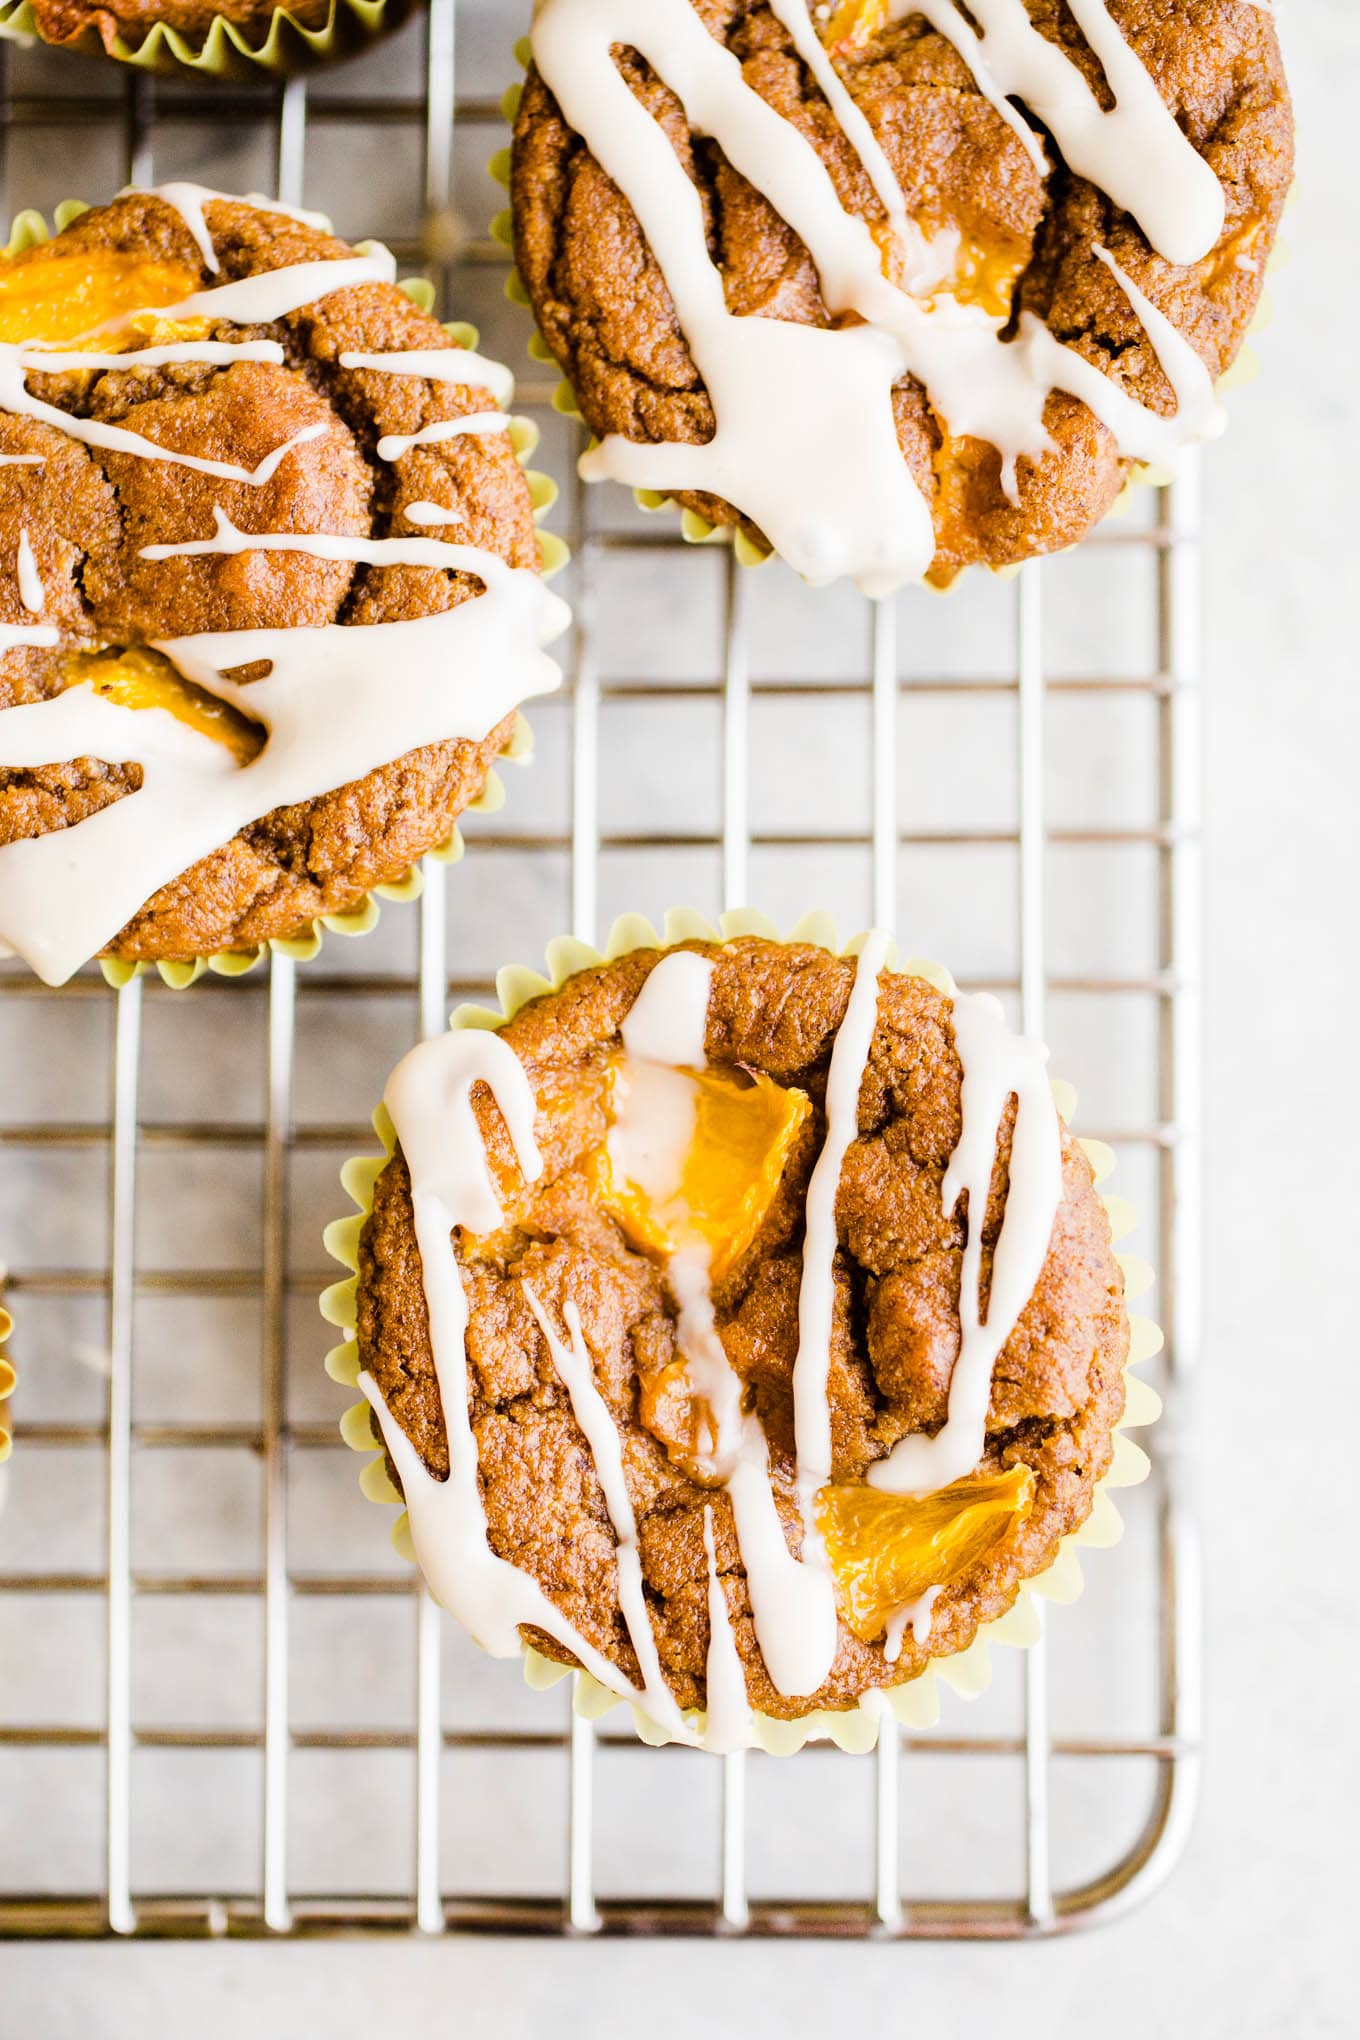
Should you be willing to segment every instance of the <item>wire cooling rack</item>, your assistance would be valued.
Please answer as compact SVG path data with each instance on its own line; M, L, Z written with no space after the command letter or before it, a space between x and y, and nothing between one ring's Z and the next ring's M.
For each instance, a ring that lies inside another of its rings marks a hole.
M145 979L114 995L91 973L56 994L0 964L0 1227L22 1376L0 1549L0 1935L284 1933L387 1930L997 1937L1048 1935L1117 1915L1164 1878L1183 1845L1195 1796L1201 1711L1191 1389L1198 1342L1198 486L1193 465L1062 561L873 609L845 590L811 594L778 566L747 573L723 546L683 547L674 524L571 481L574 438L539 370L519 391L565 489L556 521L573 546L567 689L534 712L539 757L500 815L471 823L469 857L359 943L182 994ZM340 1160L372 1146L366 1115L403 1047L563 927L596 935L615 911L751 901L788 921L813 903L837 910L847 933L873 918L1002 994L1084 1092L1080 1130L1114 1140L1158 1270L1166 1409L1120 1550L1092 1555L1086 1596L1025 1656L997 1652L994 1686L969 1708L948 1694L939 1730L885 1737L874 1759L813 1748L794 1761L647 1750L613 1719L594 1726L465 1645L387 1549L384 1519L357 1496L314 1309ZM524 317L503 301L505 253L483 230L496 198L484 179L525 8L495 0L435 0L427 15L361 61L286 87L149 82L106 64L2 46L4 210L176 175L324 207L347 236L378 233L507 359L523 362Z

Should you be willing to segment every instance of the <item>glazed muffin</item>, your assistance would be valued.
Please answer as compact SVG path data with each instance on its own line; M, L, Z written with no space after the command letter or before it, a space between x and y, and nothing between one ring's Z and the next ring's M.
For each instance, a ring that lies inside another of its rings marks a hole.
M12 1436L4 1405L13 1394L17 1378L13 1365L7 1354L6 1345L12 1330L12 1320L3 1303L3 1291L0 1289L0 1466L8 1459L11 1450Z
M153 44L156 68L175 69L174 58L219 74L231 74L242 57L258 56L270 69L289 68L351 50L381 31L397 26L410 15L415 0L380 0L380 4L353 4L353 0L290 0L285 9L277 0L109 0L109 4L94 4L94 0L28 0L22 20L14 23L13 33L35 34L50 44L146 62L147 44Z
M672 1738L732 1749L752 1740L752 1713L783 1722L862 1707L972 1643L1090 1515L1124 1409L1129 1333L1121 1269L1087 1156L1057 1115L1041 1046L1011 1034L997 1002L886 967L887 943L871 936L857 961L811 944L751 937L635 950L585 968L525 1004L495 1032L475 1023L413 1051L388 1082L385 1161L346 1176L365 1216L328 1241L358 1272L328 1307L352 1332L331 1368L366 1394L343 1428L356 1448L380 1444L407 1505L415 1552L435 1593L486 1649L507 1656L523 1645L587 1671Z
M544 591L531 485L517 457L506 372L461 348L395 284L387 250L350 248L309 219L178 184L82 213L54 239L0 263L0 937L55 982L95 954L134 963L248 952L351 910L441 844L515 736L517 704L559 679L540 647L564 622L563 606Z
M1222 426L1212 384L1235 358L1255 308L1292 170L1292 116L1271 13L1245 0L983 0L965 10L950 0L850 0L814 8L803 0L539 0L528 76L515 110L511 186L516 266L539 326L598 445L583 472L624 481L777 550L812 581L848 574L875 595L922 577L944 585L971 562L1000 567L1073 544L1111 507L1133 461L1160 462Z

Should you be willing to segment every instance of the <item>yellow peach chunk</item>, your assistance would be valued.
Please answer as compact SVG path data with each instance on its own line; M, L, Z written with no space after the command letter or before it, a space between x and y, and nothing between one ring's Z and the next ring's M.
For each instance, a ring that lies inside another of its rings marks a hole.
M118 250L85 249L66 253L58 241L0 260L0 343L68 346L110 322L178 302L199 288L198 276L182 264L153 260Z
M133 647L127 649L70 653L63 662L62 679L66 688L89 683L96 693L119 706L136 710L162 708L189 728L224 745L241 766L250 763L262 750L266 736L262 728L234 708L182 677L166 657L147 648Z
M760 1074L749 1080L715 1070L674 1072L675 1081L692 1092L693 1132L681 1165L677 1190L659 1200L626 1175L621 1178L607 1142L589 1157L589 1172L600 1201L637 1246L667 1258L686 1246L701 1244L709 1250L709 1275L718 1280L753 1242L775 1196L793 1144L812 1107L807 1095ZM627 1113L630 1080L628 1059L620 1058L611 1066L608 1091L611 1120L617 1125Z
M935 1586L950 1586L996 1548L1032 1505L1034 1480L1030 1469L1020 1462L1004 1473L977 1473L925 1497L899 1496L862 1484L831 1484L816 1496L817 1520L836 1581L838 1599L846 1626L865 1643L882 1635L891 1615Z
M861 48L883 26L888 14L888 0L842 0L823 30L823 39L832 50Z

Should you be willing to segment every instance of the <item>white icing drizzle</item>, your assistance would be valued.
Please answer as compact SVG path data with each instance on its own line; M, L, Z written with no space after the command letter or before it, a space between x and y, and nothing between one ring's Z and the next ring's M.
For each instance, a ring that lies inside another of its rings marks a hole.
M12 344L0 344L0 410L40 420L80 443L110 451L182 467L205 474L258 487L269 481L292 449L325 435L327 427L319 422L303 428L261 460L253 471L236 465L178 452L122 427L92 418L73 415L32 396L25 387L24 353ZM187 353L182 358L197 358Z
M731 1501L758 1642L773 1684L788 1698L810 1695L822 1684L835 1656L837 1631L833 1581L824 1566L805 1565L790 1551L771 1482L767 1440L756 1416L742 1411L742 1381L732 1367L717 1329L709 1282L709 1249L697 1240L671 1255L665 1271L678 1307L676 1340L691 1391L711 1412L710 1462ZM694 1132L696 1092L686 1071L704 1067L706 1023L714 964L693 951L671 951L651 970L620 1031L628 1060L622 1081L628 1086L608 1136L612 1165L619 1180L632 1180L658 1203L676 1194Z
M18 362L25 372L58 373L88 371L113 371L185 363L225 366L237 361L283 364L284 352L278 343L269 341L223 342L199 340L105 353L77 350L64 350L33 346L18 350Z
M857 1136L859 1096L870 1055L877 1017L879 975L886 966L890 942L884 930L870 933L859 956L848 1006L834 1044L826 1088L827 1133L808 1186L802 1272L799 1296L799 1337L793 1379L798 1488L808 1557L819 1555L821 1544L813 1507L815 1492L832 1477L832 1442L828 1387L834 1306L834 1259L837 1247L836 1200L846 1155Z
M691 1069L705 1068L707 1018L715 963L694 951L676 950L665 955L649 974L619 1031L626 1053L637 1060Z
M611 435L583 458L582 473L669 492L709 490L743 509L809 581L851 574L869 594L883 595L926 572L935 548L930 511L898 453L891 392L905 374L919 378L952 436L977 436L999 449L1007 492L1016 495L1016 461L1050 449L1042 412L1055 387L1081 397L1130 457L1148 458L1147 443L1180 445L1217 417L1207 370L1167 320L1147 321L1149 338L1183 400L1174 421L1160 418L1028 317L1014 342L1000 339L1006 320L945 294L924 304L889 281L868 223L844 211L829 174L809 142L746 84L736 58L711 36L687 0L543 0L533 26L534 59L569 122L628 199L662 271L714 407L717 429L705 445L646 444ZM1101 15L1114 42L1120 105L1107 117L1068 58L1035 31L1018 0L990 0L983 9L1001 52L1040 81L1053 130L1126 192L1136 182L1134 214L1174 249L1208 251L1222 222L1222 193L1097 0L1083 0L1084 15ZM812 254L831 311L858 317L834 330L728 313L721 275L710 260L700 199L663 131L635 98L613 62L614 44L637 47L680 99L692 128L717 138L731 163L766 195ZM899 211L887 158L830 70L803 0L779 0L777 11L826 88L892 220ZM962 55L975 62L980 45L949 0L924 10L963 29ZM907 273L920 272L924 243L918 232L905 246ZM1120 279L1139 313L1144 302Z
M331 233L331 224L324 214L294 206L260 193L251 193L241 196L189 182L177 181L143 189L125 186L118 196L152 196L158 198L178 212L197 244L209 273L220 274L220 266L204 212L205 203L216 201L234 205L245 205L255 210L289 218L316 231Z
M696 1128L698 1094L692 1074L657 1062L640 1061L630 1056L617 1072L614 1091L615 1113L605 1141L615 1181L636 1183L653 1205L664 1205L679 1193L686 1159Z
M869 1483L890 1492L924 1495L971 1474L983 1454L993 1371L998 1356L1034 1290L1045 1261L1062 1190L1061 1134L1047 1075L1047 1050L1041 1042L1011 1032L999 1001L989 994L955 994L951 1014L956 1050L962 1066L962 1131L942 1184L942 1205L950 1213L967 1194L967 1232L960 1286L960 1347L951 1378L946 1422L935 1435L912 1434L900 1440L887 1457L869 1468ZM994 1249L987 1319L982 1321L980 1290L984 1228L1001 1118L1012 1094L1017 1105L1004 1218Z
M53 647L60 642L60 633L56 628L49 626L31 626L4 624L0 623L0 653L22 647L45 648ZM13 712L6 710L6 714Z
M340 534L310 533L257 533L240 530L219 506L213 506L216 535L210 539L151 545L141 549L139 556L154 562L180 556L236 555L250 551L270 551L300 554L329 560L381 566L398 565L453 569L480 574L489 556L470 548L453 546L444 541L419 538L369 539ZM193 644L193 639L178 642Z
M0 766L35 767L79 756L142 764L143 786L74 827L0 847L0 934L48 983L61 983L108 941L157 890L263 814L337 789L416 748L461 737L479 740L519 703L557 688L560 672L540 647L567 626L566 608L529 571L511 569L492 554L421 538L378 541L315 535L241 535L231 529L198 547L150 549L159 558L179 550L282 549L369 563L431 565L476 575L486 592L443 613L378 625L226 631L155 641L182 674L265 727L269 739L254 761L241 767L220 742L187 727L164 709L126 709L84 686L0 713ZM222 674L257 661L270 664L268 676L247 686L227 681ZM19 641L55 643L56 632Z
M733 1631L723 1586L717 1567L716 1545L711 1504L704 1504L704 1542L707 1559L710 1636L705 1670L706 1712L703 1745L715 1754L728 1754L753 1745L755 1738L743 1667Z
M224 194L191 182L177 181L149 188L145 195L156 197L176 212L188 229L200 252L205 267L212 274L220 274L220 265L205 217L204 206L207 201L223 198ZM124 195L133 195L134 188L127 187Z
M422 526L436 526L459 525L466 521L464 513L457 509L423 500L407 506L404 514L409 522Z
M318 259L289 265L198 291L168 306L144 308L139 314L123 314L94 330L121 330L134 317L175 323L196 319L230 322L241 325L266 324L289 315L337 291L369 283L393 283L396 271L395 258L382 244L368 243L352 256L335 259Z
M861 162L904 253L924 252L924 237L909 214L899 180L862 110L841 78L826 47L811 20L805 0L770 0L771 11L787 30L801 59L808 67ZM941 272L936 270L917 279L915 271L910 272L911 288L924 288L940 280Z
M890 1663L897 1663L900 1658L906 1630L910 1627L916 1646L923 1646L928 1640L932 1629L934 1604L943 1589L941 1585L934 1585L925 1590L919 1597L895 1610L888 1619L884 1645L884 1657Z
M377 441L378 457L393 463L414 447L441 443L465 436L484 436L506 432L510 429L511 420L501 412L471 414L459 418L436 421L409 435L385 435Z
M507 367L467 348L451 347L446 349L398 350L381 353L341 352L339 366L346 370L367 370L461 386L487 389L500 405L508 405L513 399L516 379Z
M709 1413L708 1434L702 1457L715 1478L727 1479L735 1465L743 1444L742 1383L729 1361L716 1325L710 1282L710 1251L704 1243L696 1242L671 1254L666 1266L667 1281L677 1307L676 1346L684 1361L687 1381L696 1400Z
M45 465L45 456L29 453L0 453L0 467L5 466L23 465L40 466Z
M16 557L16 568L19 593L22 604L31 614L40 615L45 607L45 594L26 526L20 532Z
M568 1299L563 1310L571 1344L563 1345L537 1296L526 1281L522 1289L548 1345L556 1370L567 1388L573 1412L591 1452L615 1535L618 1593L626 1627L643 1677L641 1703L648 1715L680 1742L694 1742L698 1739L685 1722L662 1671L646 1595L634 1513L628 1493L619 1434L612 1416L596 1386L576 1304Z
M811 1696L822 1686L835 1659L838 1633L833 1577L819 1553L809 1553L807 1563L790 1551L770 1478L768 1444L757 1417L749 1413L744 1416L738 1461L724 1483L732 1505L739 1548L747 1575L755 1633L772 1683L787 1699Z
M512 1049L496 1033L461 1031L423 1043L397 1066L384 1095L410 1173L414 1219L436 1374L448 1442L449 1474L444 1482L433 1479L367 1371L359 1377L401 1481L418 1560L434 1595L492 1656L514 1656L520 1649L520 1625L533 1625L553 1636L607 1689L635 1702L643 1699L608 1659L574 1628L531 1576L492 1551L480 1492L478 1454L468 1400L466 1344L468 1309L451 1235L459 1226L477 1234L495 1230L502 1215L470 1099L474 1084L486 1083L506 1123L522 1172L531 1183L542 1171L534 1135L535 1095Z
M953 0L893 0L891 18L921 12L955 45L993 105L1018 97L1054 135L1066 163L1134 217L1151 243L1168 261L1191 265L1209 252L1222 232L1226 202L1217 177L1180 128L1145 67L1111 17L1104 0L1070 0L1072 14L1101 65L1116 105L1103 109L1071 58L1036 28L1022 0L969 0L969 10L983 31L979 42Z

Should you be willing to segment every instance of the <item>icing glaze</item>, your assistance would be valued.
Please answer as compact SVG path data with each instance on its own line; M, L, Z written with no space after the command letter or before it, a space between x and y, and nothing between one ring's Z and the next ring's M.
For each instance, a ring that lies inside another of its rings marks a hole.
M716 1545L711 1504L704 1507L704 1542L707 1561L710 1638L705 1662L706 1714L703 1742L715 1754L729 1754L755 1744L756 1738L746 1690L745 1675L732 1627L726 1598L717 1568Z
M173 181L150 188L145 195L155 197L175 211L188 229L197 246L206 269L213 274L220 274L220 264L206 220L204 208L207 201L222 198L226 195L191 182ZM135 195L133 187L127 187L124 195Z
M376 243L360 244L361 251L344 258L308 260L203 289L167 306L146 308L136 315L142 319L178 323L196 319L224 321L240 325L265 324L281 319L335 292L367 283L394 283L396 264L390 251ZM133 315L123 315L95 331L118 330L129 324Z
M575 1301L567 1300L563 1313L571 1342L565 1345L556 1333L537 1295L525 1282L523 1292L545 1338L558 1373L568 1391L574 1415L590 1450L616 1539L617 1588L626 1628L643 1676L642 1703L648 1715L680 1741L693 1740L663 1674L646 1599L635 1517L628 1493L619 1434L611 1413L598 1392Z
M484 436L510 431L511 420L501 412L471 414L460 418L436 421L409 435L385 435L376 443L379 457L387 461L396 461L414 447L441 443L465 436Z
M746 83L736 57L710 35L688 0L542 0L533 27L534 60L567 119L629 201L663 274L716 415L709 442L647 444L611 434L582 458L582 473L672 494L705 490L735 504L811 582L850 574L868 594L884 595L927 572L935 548L930 510L899 454L891 393L904 376L916 376L952 437L979 437L998 448L1006 493L1017 495L1017 461L1051 449L1042 414L1055 388L1081 397L1130 458L1156 458L1218 422L1207 368L1164 317L1144 322L1181 403L1173 420L1156 415L1028 316L1014 341L1001 338L1006 320L944 292L925 303L887 278L870 225L843 209L830 175L809 142ZM1208 251L1221 227L1223 199L1216 177L1185 138L1099 0L1083 0L1083 12L1110 45L1119 103L1106 115L1069 59L1034 30L1019 0L991 0L973 13L989 30L979 39L950 0L924 11L950 25L966 62L984 68L1000 104L1014 75L1040 88L1055 137L1114 185L1160 249L1183 261ZM768 198L811 253L829 309L854 321L828 329L729 314L721 275L709 255L701 200L664 132L632 93L612 59L616 44L637 48L681 101L692 129L716 138L732 165ZM939 257L906 218L890 165L823 49L803 0L778 0L777 10L858 152L903 247L905 277L918 289ZM1147 301L1114 271L1140 317Z
M1035 26L1022 0L969 0L969 12L982 32L979 40L954 0L892 0L891 19L920 12L953 43L994 106L1019 98L1053 135L1066 163L1134 217L1152 245L1168 260L1184 266L1198 261L1214 247L1224 226L1225 200L1218 178L1183 132L1136 53L1125 40L1103 0L1070 0L1072 14L1100 64L1116 104L1103 109L1071 58Z
M54 647L60 640L60 632L52 626L31 626L0 624L0 653L17 648L28 647L39 648Z
M834 1044L826 1090L827 1133L807 1190L805 1235L799 1297L799 1336L793 1378L798 1487L807 1550L820 1544L812 1506L816 1490L831 1478L832 1442L828 1386L835 1295L834 1259L837 1248L836 1200L846 1155L857 1135L859 1095L870 1056L877 1014L879 976L888 961L889 937L877 929L868 938L858 960L850 999Z
M400 565L452 569L487 578L485 568L494 557L473 548L452 546L448 542L414 537L375 539L323 533L257 533L240 530L219 506L214 506L215 536L209 539L150 545L141 549L139 556L154 561L172 558L239 554L250 551L286 552L335 561L378 566ZM396 626L380 625L367 628L390 629ZM192 646L193 638L176 641ZM232 633L219 634L229 639Z
M691 951L678 950L665 955L649 974L619 1030L626 1054L639 1060L699 1070L706 1065L705 1039L714 965L713 960Z
M452 347L444 349L416 350L397 350L381 353L341 352L338 365L347 370L366 370L462 386L487 389L501 406L508 405L514 397L515 378L508 368L469 349Z
M907 1628L911 1629L914 1641L919 1648L929 1640L932 1626L934 1605L943 1588L937 1585L929 1588L916 1599L903 1605L890 1616L887 1625L884 1646L884 1657L890 1664L899 1662Z
M41 361L45 370L51 371L51 361L9 344L0 344L0 410L41 421L80 443L258 487L270 480L290 451L325 434L328 428L319 422L300 429L250 471L234 463L218 461L173 450L128 429L93 418L73 415L35 397L25 388L25 351L30 362ZM199 358L195 352L185 352L183 359Z
M386 1088L385 1101L410 1172L413 1212L434 1361L448 1443L449 1475L443 1482L432 1478L367 1371L359 1378L401 1482L417 1556L432 1592L490 1655L513 1656L520 1650L520 1624L536 1626L558 1641L609 1691L641 1703L642 1697L610 1661L571 1625L532 1577L492 1551L480 1489L477 1448L469 1411L466 1356L467 1304L451 1235L460 1226L476 1234L494 1230L502 1216L470 1100L474 1084L485 1083L504 1119L523 1175L531 1183L542 1171L534 1133L535 1100L526 1075L510 1047L493 1032L457 1032L423 1043L399 1064Z
M144 195L157 198L177 212L192 236L210 273L220 274L220 265L204 211L205 205L212 201L247 205L253 209L289 218L314 230L329 233L332 229L325 215L293 206L260 193L252 193L242 197L187 181L173 181L149 188L141 194L136 187L126 186L118 196Z
M273 341L227 342L198 340L104 353L85 350L53 349L29 346L18 349L18 363L25 372L56 373L91 371L122 371L132 368L184 363L224 366L240 360L281 365L285 358L282 346Z
M457 509L422 500L407 506L404 514L408 522L422 526L458 525L466 521L464 513Z
M27 529L23 528L20 533L16 554L16 573L21 603L31 614L40 615L45 607L45 592L38 571Z
M923 1494L970 1474L983 1453L994 1363L1034 1290L1045 1261L1062 1190L1061 1132L1046 1072L1047 1050L1040 1042L1011 1032L1000 1004L991 994L955 994L951 1016L956 1051L962 1066L962 1131L942 1184L942 1207L949 1213L967 1196L967 1233L960 1284L960 1349L951 1375L945 1424L933 1435L909 1434L867 1472L870 1484L892 1492ZM983 1230L995 1161L998 1130L1009 1097L1015 1095L1017 1105L1004 1218L994 1247L987 1319L981 1317Z
M35 466L45 466L45 456L29 453L16 454L6 453L0 453L0 466L30 465Z

